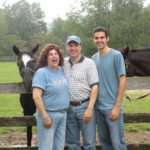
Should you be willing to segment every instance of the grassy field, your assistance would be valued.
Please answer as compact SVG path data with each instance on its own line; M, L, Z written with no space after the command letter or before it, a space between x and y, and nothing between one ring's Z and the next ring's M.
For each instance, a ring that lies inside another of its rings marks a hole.
M0 117L9 116L22 116L22 109L19 102L19 95L17 94L0 94ZM1 67L0 76L0 83L7 83L18 82L22 81L20 77L16 63L17 62L0 62L0 69ZM150 96L147 97L141 100L131 102L124 98L124 112L127 113L133 113L150 112ZM150 124L142 123L133 123L131 124L125 124L125 130L130 131L134 131L134 132L138 131L149 130L150 132ZM19 130L24 131L25 128L24 127L20 127L14 128L13 127L9 128L2 128L4 127L0 128L0 133L5 133L10 131L11 130ZM144 92L138 91L135 92L129 92L128 94L131 98L135 98L144 94L148 92L142 91Z
M19 74L18 68L16 62L0 62L0 69L1 67L0 76L0 83L9 83L22 81L22 80Z
M0 116L17 116L22 115L22 110L19 103L19 94L0 94L0 107L1 105L0 112ZM20 77L16 63L17 62L0 62L0 66L1 70L0 75L0 83L9 83L18 82L22 81L21 77Z

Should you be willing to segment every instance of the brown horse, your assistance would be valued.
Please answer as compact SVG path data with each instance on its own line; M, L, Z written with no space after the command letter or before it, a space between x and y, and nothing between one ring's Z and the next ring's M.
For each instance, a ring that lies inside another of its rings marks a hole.
M127 77L138 76L150 76L150 48L140 49L131 49L130 51L128 46L127 48L121 49L120 48L120 52L121 52L123 56L125 61Z

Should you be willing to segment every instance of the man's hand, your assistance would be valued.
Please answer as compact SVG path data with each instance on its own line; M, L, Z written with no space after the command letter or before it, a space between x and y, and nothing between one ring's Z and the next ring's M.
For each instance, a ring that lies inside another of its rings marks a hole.
M88 107L84 113L84 119L83 117L84 123L87 123L91 121L93 112L93 109L90 109Z
M110 114L110 118L111 120L115 120L118 119L120 110L120 107L114 106L114 107L111 112Z

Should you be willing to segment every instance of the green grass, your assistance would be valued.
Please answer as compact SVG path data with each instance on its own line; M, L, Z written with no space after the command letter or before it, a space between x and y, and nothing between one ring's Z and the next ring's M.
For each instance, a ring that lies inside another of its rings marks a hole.
M17 94L0 94L0 117L13 116L23 116L22 109L20 105L19 99L19 95ZM22 81L17 68L16 62L0 62L0 69L1 67L0 76L0 83L9 83L18 82ZM124 99L124 113L135 113L150 112L150 96L149 96L145 98L137 101L133 101L131 102L126 99ZM150 124L148 123L128 123L130 124L125 124L125 130L130 131L136 132L141 131L150 131ZM9 127L11 128L5 127L1 127L0 129L0 133L5 133L15 130L25 131L25 127ZM148 93L146 92L141 92L138 91L133 93L134 92L127 94L132 98L136 98L142 95Z
M124 113L139 113L150 112L150 95L140 100L131 101L131 102L125 98L124 99ZM128 131L136 132L141 131L150 131L150 123L129 123L125 124L125 130ZM140 91L136 91L131 93L130 92L126 94L128 95L133 99L148 93L149 92L143 91L144 92Z
M18 68L16 62L0 62L0 69L1 67L0 76L0 83L9 83L18 82L22 81L22 80L19 74Z
M0 97L0 117L17 116L23 116L22 109L19 102L19 95L17 94L1 94ZM15 130L20 131L25 131L25 127L1 127L0 130L0 134L3 134L11 132Z
M0 116L21 116L22 114L22 108L20 107L19 98L19 94L0 94L0 107L1 105L0 112ZM0 62L0 69L1 67L0 76L0 83L9 83L18 82L22 81L22 80L19 74L18 68L16 64L16 62Z
M124 98L124 113L139 113L146 112L150 112L150 95L142 99L133 101L130 102L130 101ZM141 96L148 93L148 91L144 91L142 92L138 91L134 91L134 94L133 92L131 93L127 93L128 96L133 99Z
M0 112L0 116L6 116L4 117L11 116L22 116L22 109L19 102L19 95L17 94L1 94L0 97L0 107L1 105Z

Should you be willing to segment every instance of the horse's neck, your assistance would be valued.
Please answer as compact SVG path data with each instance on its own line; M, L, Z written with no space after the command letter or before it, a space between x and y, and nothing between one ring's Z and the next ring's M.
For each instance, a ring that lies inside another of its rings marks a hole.
M126 59L127 59L133 63L135 64L136 62L140 62L148 64L150 63L150 51L142 51L138 50L140 51L129 51L129 53Z
M147 76L147 74L142 67L141 67L135 63L130 62L132 61L126 60L125 65L126 63L126 67L128 70L128 68L133 70L135 76Z

